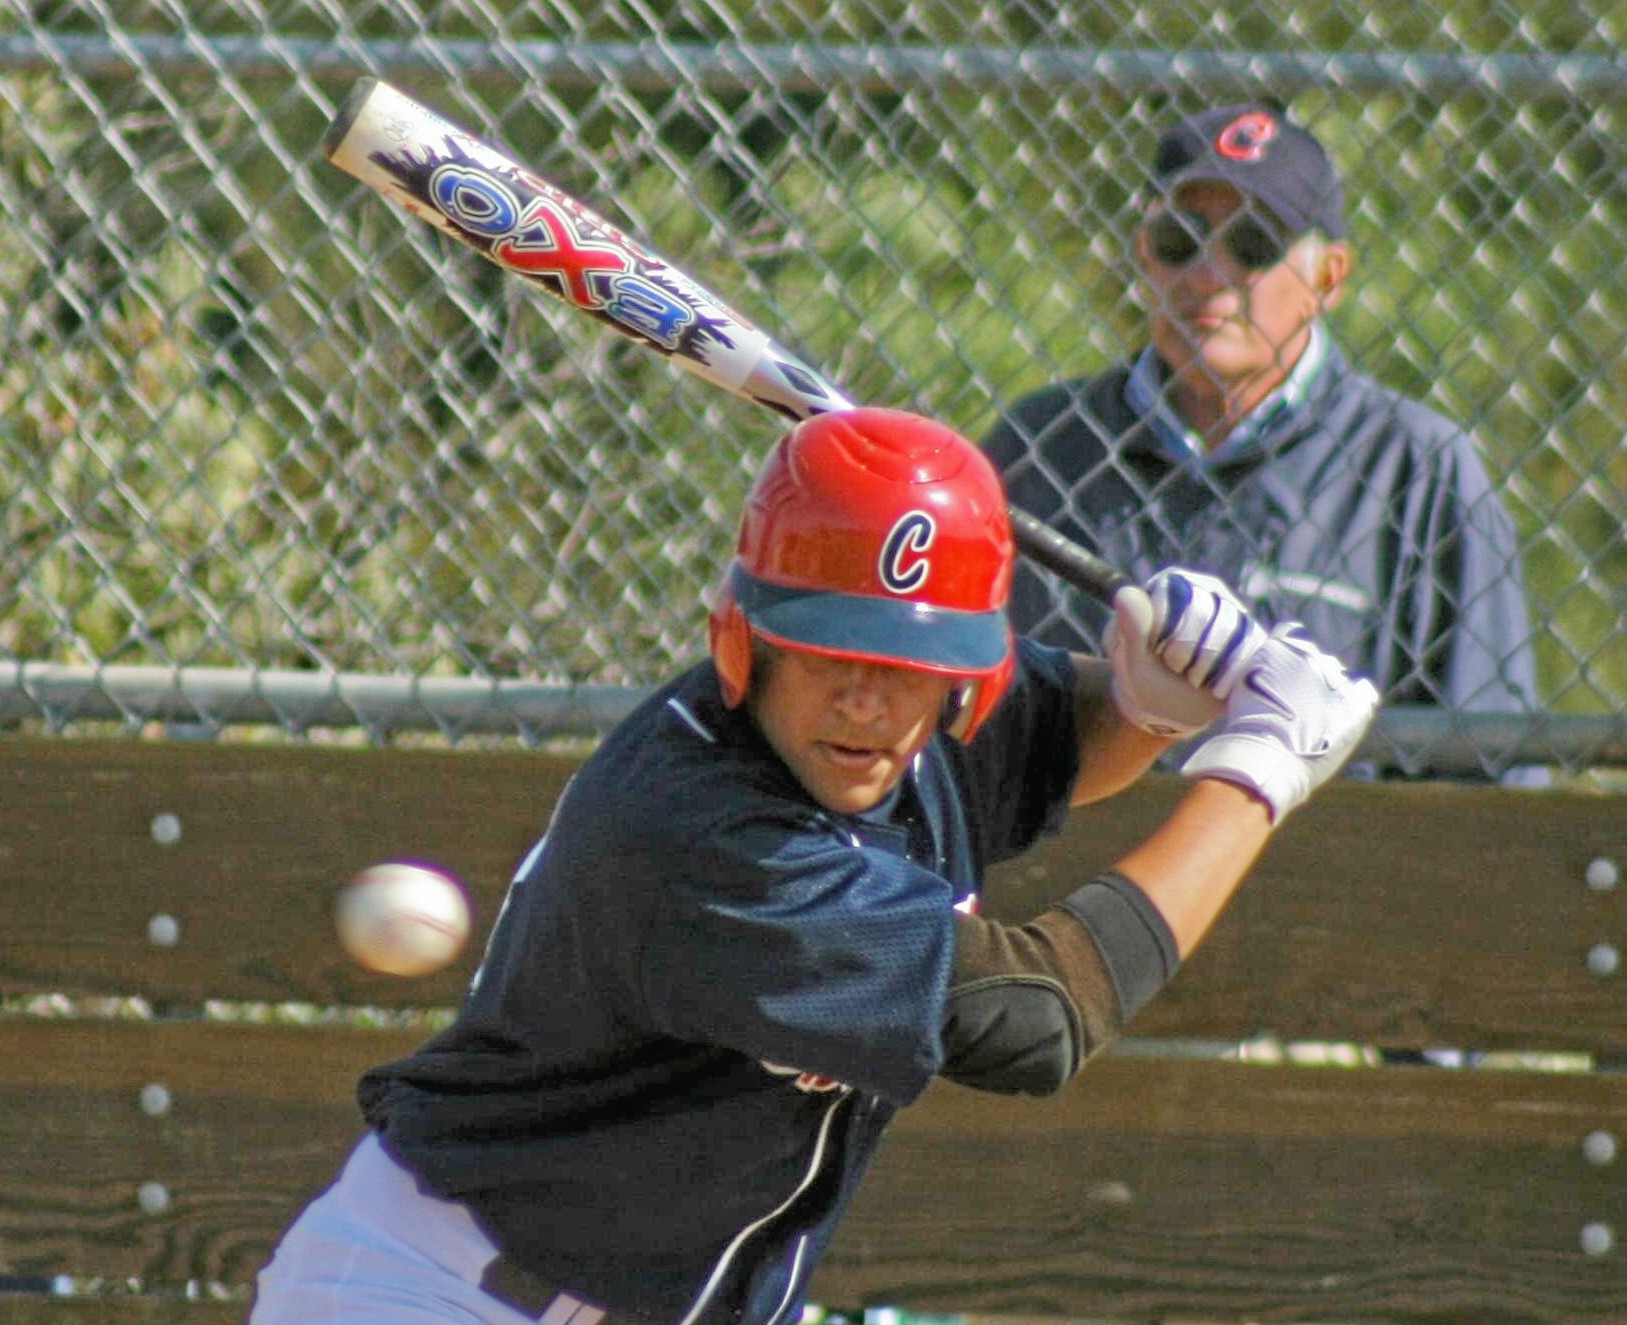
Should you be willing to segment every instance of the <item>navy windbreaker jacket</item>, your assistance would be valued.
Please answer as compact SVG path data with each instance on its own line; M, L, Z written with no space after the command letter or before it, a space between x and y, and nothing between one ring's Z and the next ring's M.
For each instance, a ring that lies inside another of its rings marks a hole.
M1353 370L1337 345L1329 342L1328 357L1301 405L1269 423L1256 453L1208 470L1175 464L1161 452L1146 421L1125 401L1130 365L1039 391L1016 403L984 445L1004 476L1013 502L1140 579L1170 565L1207 571L1227 580L1267 623L1299 619L1318 643L1378 686L1390 704L1436 705L1464 711L1523 712L1540 708L1523 578L1514 527L1468 434L1443 416ZM1011 609L1018 630L1081 651L1098 651L1104 611L1026 564L1020 564Z

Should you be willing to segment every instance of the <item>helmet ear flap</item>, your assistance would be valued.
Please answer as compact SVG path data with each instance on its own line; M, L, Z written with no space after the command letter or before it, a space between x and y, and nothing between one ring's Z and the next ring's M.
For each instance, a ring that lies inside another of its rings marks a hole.
M1015 671L1015 655L1008 652L1005 662L994 672L957 689L951 696L945 714L945 732L963 744L969 743L987 718L992 714L1004 697Z
M750 626L731 589L726 585L719 592L709 619L709 630L711 655L720 679L723 700L727 708L737 707L745 698L749 685L752 654L752 640Z

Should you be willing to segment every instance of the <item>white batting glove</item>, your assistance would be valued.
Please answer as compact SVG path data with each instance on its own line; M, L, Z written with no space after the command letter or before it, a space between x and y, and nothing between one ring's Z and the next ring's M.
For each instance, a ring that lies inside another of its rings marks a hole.
M1225 702L1252 656L1267 636L1224 582L1204 573L1170 568L1154 575L1144 590L1130 585L1113 598L1114 616L1103 641L1113 670L1112 695L1121 712L1135 725L1160 736L1179 737L1201 730L1225 711Z
M1226 717L1220 728L1197 748L1180 770L1185 778L1215 777L1241 784L1259 794L1269 805L1276 824L1342 767L1372 723L1379 704L1379 693L1368 680L1351 678L1337 659L1317 648L1297 622L1279 626L1256 653L1227 704Z

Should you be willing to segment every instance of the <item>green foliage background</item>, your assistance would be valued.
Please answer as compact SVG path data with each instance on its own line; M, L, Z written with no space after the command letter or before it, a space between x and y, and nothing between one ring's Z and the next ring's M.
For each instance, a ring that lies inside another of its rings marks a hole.
M15 659L337 669L648 683L702 647L702 594L727 555L738 499L778 425L582 323L367 198L316 150L334 108L359 72L387 75L459 121L500 138L720 291L861 398L925 409L979 436L1003 402L1058 376L1091 372L1136 344L1140 322L1124 246L1143 163L1169 115L1217 98L1277 93L1322 135L1347 173L1360 271L1335 330L1371 372L1473 426L1522 531L1547 702L1556 710L1619 711L1627 701L1627 448L1627 283L1620 252L1627 225L1627 22L1615 6L1456 0L1382 14L1352 0L1172 5L798 2L502 0L369 6L123 3L110 31L101 9L64 0L1 18L0 209L0 537L0 652ZM199 38L247 41L257 60L213 63Z

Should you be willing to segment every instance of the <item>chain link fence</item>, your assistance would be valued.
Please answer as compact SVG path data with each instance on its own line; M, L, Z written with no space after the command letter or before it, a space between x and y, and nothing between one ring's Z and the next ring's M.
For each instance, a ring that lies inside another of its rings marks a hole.
M697 276L860 399L924 410L980 438L1022 393L1123 360L1145 337L1129 244L1155 134L1183 109L1269 95L1318 132L1345 173L1358 272L1330 326L1354 362L1472 429L1520 540L1542 696L1529 712L1473 722L1448 712L1391 713L1384 739L1429 746L1435 765L1539 760L1572 769L1624 760L1627 699L1627 263L1627 19L1617 4L1446 0L1382 11L1353 0L1168 4L845 0L369 0L2 0L0 46L0 721L64 731L90 724L352 728L381 741L411 731L529 738L603 730L639 691L702 653L705 591L728 556L739 499L781 425L554 305L376 199L322 158L321 136L357 77L379 76L514 152Z

